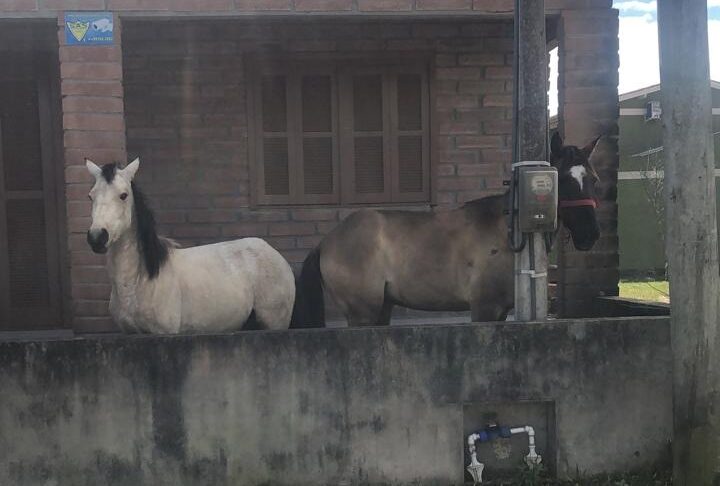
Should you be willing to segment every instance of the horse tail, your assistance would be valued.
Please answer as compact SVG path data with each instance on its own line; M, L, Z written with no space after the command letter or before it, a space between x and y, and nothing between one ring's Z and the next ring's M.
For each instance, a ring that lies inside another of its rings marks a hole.
M325 314L322 275L320 265L320 247L315 247L304 260L300 274L296 282L296 297L291 320L290 328L302 328L325 327Z

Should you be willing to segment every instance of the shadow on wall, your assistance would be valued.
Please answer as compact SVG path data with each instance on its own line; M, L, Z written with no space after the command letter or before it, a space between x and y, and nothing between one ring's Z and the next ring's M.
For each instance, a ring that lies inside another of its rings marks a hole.
M624 298L613 296L602 296L596 298L595 304L598 314L607 317L653 316L670 316L670 303L654 302Z

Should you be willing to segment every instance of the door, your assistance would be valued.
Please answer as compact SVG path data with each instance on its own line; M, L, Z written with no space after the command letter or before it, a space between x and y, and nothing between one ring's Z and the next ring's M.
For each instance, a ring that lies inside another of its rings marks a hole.
M50 100L50 86L47 77L37 77L33 80L0 81L0 330L15 331L44 329L60 327L61 319L58 249L57 206L55 195L55 180L53 167L52 124Z

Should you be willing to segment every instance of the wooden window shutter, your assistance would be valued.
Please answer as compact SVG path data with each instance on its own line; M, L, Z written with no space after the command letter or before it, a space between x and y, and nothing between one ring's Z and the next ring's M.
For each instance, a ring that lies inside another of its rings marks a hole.
M276 62L256 67L256 87L252 101L255 105L255 135L252 139L256 161L252 169L257 202L261 204L318 204L355 203L422 202L429 200L429 95L427 70L424 65L399 64L395 61L380 65L332 61L305 63L296 61Z
M256 185L258 196L258 201L262 203L289 203L291 178L290 169L290 138L288 110L288 76L283 74L265 74L259 76L255 92L258 102L256 131L257 175Z
M336 94L336 81L333 71L319 70L313 72L303 71L299 74L300 94L300 114L298 140L300 144L298 158L302 165L301 175L302 181L299 191L301 195L299 201L305 203L337 203L339 199L338 170L338 150Z
M343 73L340 78L342 167L343 171L343 200L352 203L363 203L388 202L391 196L391 167L389 137L388 94L389 86L386 78L380 70L367 70Z
M0 329L50 328L59 325L60 291L59 287L56 206L54 180L54 165L51 128L50 87L46 77L40 76L37 81L0 82Z
M2 127L0 145L2 152L4 188L7 195L5 206L7 231L9 292L11 308L17 309L49 306L49 296L47 251L45 237L45 210L42 196L43 178L37 92L33 83L12 83L3 99Z
M419 202L429 200L429 92L426 72L422 66L389 66L357 70L352 68L340 77L341 123L341 137L343 172L343 200L350 203Z
M339 199L336 89L333 68L306 66L290 63L258 66L259 75L255 92L256 105L255 116L256 127L254 176L257 202L261 204L303 204L336 203Z
M408 202L427 201L429 197L429 97L426 73L421 69L414 72L399 72L392 81L393 108L392 139L395 163L393 169L393 179L392 198L394 202Z
M50 306L47 252L45 230L45 220L44 201L40 199L16 199L7 201L6 205L8 248L8 270L10 293L10 307L16 309L27 309Z

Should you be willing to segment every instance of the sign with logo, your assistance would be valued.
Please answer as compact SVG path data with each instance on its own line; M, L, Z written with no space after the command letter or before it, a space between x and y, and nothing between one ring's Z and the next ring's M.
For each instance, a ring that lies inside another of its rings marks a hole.
M111 12L84 12L80 13L65 13L65 23L66 45L109 45L113 44L113 16Z

